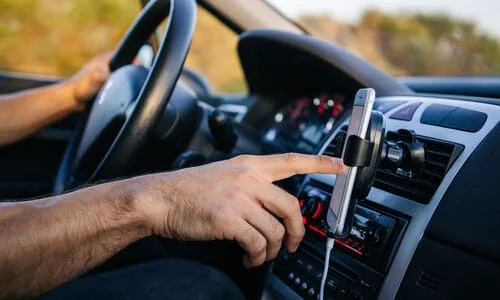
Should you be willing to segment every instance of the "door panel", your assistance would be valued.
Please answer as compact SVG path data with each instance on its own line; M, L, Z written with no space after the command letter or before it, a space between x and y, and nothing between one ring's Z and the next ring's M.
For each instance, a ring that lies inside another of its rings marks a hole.
M72 135L78 115L71 115L65 119L50 126L44 129L35 135L20 142L0 148L0 201L16 201L39 196L46 195L51 193L53 181L57 173L58 167L68 141ZM41 87L50 84L56 83L58 79L47 77L0 72L0 94L15 92L29 88Z
M0 94L14 92L55 83L63 77L73 75L90 59L102 53L113 50L119 42L141 9L141 2L137 0L104 0L54 1L0 0L0 20L4 21L0 27ZM50 193L52 183L68 140L72 136L78 116L73 115L58 123L52 125L27 140L0 149L0 199L18 199L38 196ZM16 71L30 73L7 73ZM41 76L37 74L44 74L52 76Z
M0 71L0 94L10 93L26 89L33 88L55 83L62 79L54 77L46 76L42 76L29 74L19 73L15 73Z
M0 148L0 181L0 200L18 200L26 198L49 194L52 188L52 183L55 177L60 160L64 152L66 141L62 140L58 141L35 137L33 137L13 145Z

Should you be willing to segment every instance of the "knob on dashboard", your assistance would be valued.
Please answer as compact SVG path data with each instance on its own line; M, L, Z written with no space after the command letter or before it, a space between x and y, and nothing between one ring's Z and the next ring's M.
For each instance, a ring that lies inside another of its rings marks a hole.
M209 115L208 122L210 130L214 139L215 147L221 151L229 153L235 146L238 138L235 133L231 119L223 112L216 109Z
M308 195L304 200L304 201L301 206L301 211L303 216L309 219L315 219L319 218L322 214L324 208L324 204L322 202L322 198L317 195Z

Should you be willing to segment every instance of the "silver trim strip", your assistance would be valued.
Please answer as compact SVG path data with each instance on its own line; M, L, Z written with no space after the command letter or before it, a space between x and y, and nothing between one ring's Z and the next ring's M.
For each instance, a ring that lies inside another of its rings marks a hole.
M236 115L234 118L235 121L239 123L242 121L248 110L247 106L243 105L233 104L224 104L219 106L218 105L218 109L222 111L231 113L235 113Z
M222 110L220 111L231 113L235 113L236 115L233 119L238 123L242 122L245 116L248 111L248 107L244 105L232 104L223 104L218 106L217 105L217 109ZM199 107L200 107L211 112L215 109L212 105L209 104L202 101L198 101L197 103Z

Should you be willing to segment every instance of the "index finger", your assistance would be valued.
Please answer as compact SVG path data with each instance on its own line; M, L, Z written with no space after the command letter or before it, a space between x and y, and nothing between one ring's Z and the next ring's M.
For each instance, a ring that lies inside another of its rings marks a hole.
M294 175L305 174L337 174L342 172L344 168L343 163L341 159L322 155L311 155L295 153L288 153L284 154L280 154L264 156L246 156L242 159L248 161L250 165L266 179L271 182L290 177Z

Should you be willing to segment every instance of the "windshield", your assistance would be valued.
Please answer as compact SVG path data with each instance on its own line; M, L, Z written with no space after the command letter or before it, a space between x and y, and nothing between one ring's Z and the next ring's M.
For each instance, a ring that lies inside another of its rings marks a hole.
M500 1L482 0L422 0L418 1L398 0L387 1L369 0L344 1L324 0L266 0L276 9L299 24L311 34L321 39L335 43L366 59L392 75L410 76L415 75L446 75L500 75L500 18L497 14L500 10Z

